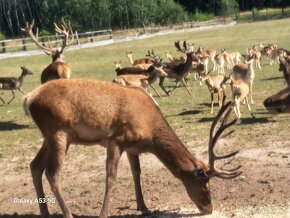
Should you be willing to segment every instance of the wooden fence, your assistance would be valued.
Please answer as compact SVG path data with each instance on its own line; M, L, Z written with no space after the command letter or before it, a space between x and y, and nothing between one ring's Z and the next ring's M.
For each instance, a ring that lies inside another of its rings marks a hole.
M115 30L113 33L112 29L79 33L75 32L74 35L75 40L75 44L79 44L91 43L95 41L99 41L106 40L114 38L123 38L132 36L136 36L144 34L150 34L163 31L170 30L195 29L207 26L213 26L225 24L232 22L232 19L226 18L228 19L217 19L208 21L200 22L196 21L192 22L183 23L179 25L159 26L149 26L141 28L130 29L124 30ZM20 51L34 50L38 48L32 40L28 36L27 38L23 38L6 40L0 41L0 53ZM53 47L61 46L63 39L62 35L52 35L50 36L39 37L39 41L45 46L49 44Z

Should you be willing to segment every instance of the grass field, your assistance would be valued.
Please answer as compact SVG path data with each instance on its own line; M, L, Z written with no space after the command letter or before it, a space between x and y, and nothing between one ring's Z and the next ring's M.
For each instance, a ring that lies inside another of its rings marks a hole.
M165 53L169 51L176 55L180 55L173 46L173 42L177 40L184 40L206 48L213 48L219 51L223 49L245 53L245 49L261 42L268 43L274 43L283 48L290 48L290 19L252 23L245 23L223 28L194 32L173 34L151 38L140 41L134 41L87 49L66 52L66 59L72 70L72 78L91 78L110 82L115 76L113 61L121 60L125 66L130 64L125 55L126 51L133 51L134 57L143 57L147 51L152 49L166 60ZM236 131L232 137L231 141L239 149L263 149L267 146L278 142L289 146L290 115L284 115L275 116L267 113L264 108L262 103L265 98L283 88L285 84L277 65L270 66L265 57L262 59L262 70L255 69L256 75L254 86L254 98L255 104L251 107L257 119L252 119L245 105L241 108L242 116L241 123L236 126ZM30 183L29 163L39 148L42 140L41 135L31 120L25 116L22 107L22 96L21 92L16 92L17 98L9 105L0 105L0 176L5 178L2 185L8 181L10 177L16 177L21 181ZM177 89L170 97L156 98L164 115L181 140L194 152L196 147L202 147L206 152L209 130L212 120L217 111L216 106L214 115L210 114L210 96L206 86L199 86L197 81L190 80L190 89L193 94L189 96L184 88ZM51 61L50 57L43 55L0 60L0 76L20 76L20 66L24 65L34 72L33 76L26 77L23 88L27 93L40 85L40 75L42 71ZM85 160L95 160L90 149L84 150L80 149L87 156ZM0 203L10 198L6 195L1 195L7 191L0 187ZM0 96L7 101L11 96L10 91L1 91ZM34 209L15 211L19 213L38 213L36 205ZM74 149L67 159L72 160L80 155ZM11 210L0 206L0 213L11 213ZM166 80L167 89L173 85L173 81ZM69 186L65 186L65 193L71 193ZM155 84L159 92L163 93L161 89ZM103 200L100 194L98 201ZM103 179L100 183L103 188ZM32 189L31 183L28 188ZM287 178L290 181L288 173Z

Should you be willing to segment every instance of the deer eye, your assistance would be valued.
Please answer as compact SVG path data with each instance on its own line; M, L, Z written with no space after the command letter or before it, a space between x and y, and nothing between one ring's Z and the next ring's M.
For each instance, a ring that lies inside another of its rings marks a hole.
M200 168L198 168L195 170L195 174L197 177L201 177L204 178L208 177L208 176L204 170Z

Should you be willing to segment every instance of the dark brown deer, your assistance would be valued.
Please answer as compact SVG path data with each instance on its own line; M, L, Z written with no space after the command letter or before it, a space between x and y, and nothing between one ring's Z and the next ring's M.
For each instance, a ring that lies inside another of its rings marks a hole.
M24 80L24 78L28 75L32 75L33 73L28 69L24 66L21 66L22 73L21 74L19 78L11 77L0 77L0 90L11 90L12 94L12 98L9 100L7 104L9 104L14 100L15 96L14 90L17 90L24 94L22 87ZM5 104L5 102L0 96L0 100Z
M61 29L56 23L54 23L55 29L56 32L64 36L63 45L59 48L52 48L49 43L49 47L42 45L38 40L38 27L35 35L33 32L33 28L35 23L34 19L30 25L27 23L25 28L21 28L21 30L27 34L34 42L39 48L43 49L46 54L52 57L52 63L45 68L42 72L41 77L41 82L42 84L48 81L55 79L64 78L69 79L71 75L71 70L65 61L64 56L63 54L65 50L69 45L73 44L74 40L72 29L69 22L68 26L62 19Z
M288 87L283 89L277 93L269 97L264 100L264 105L267 110L271 113L277 113L275 114L282 113L290 113L290 87Z
M99 218L108 218L109 201L116 179L119 160L123 152L126 152L129 160L134 180L137 205L137 209L143 212L148 211L143 198L140 181L140 168L139 157L140 153L149 152L158 157L174 176L182 181L190 198L196 205L202 214L212 214L212 206L209 183L211 178L216 177L227 179L231 179L240 175L239 167L226 171L215 168L215 161L231 157L239 152L234 152L230 154L219 156L214 153L214 148L218 139L225 129L235 124L237 120L226 122L232 110L232 104L228 104L220 111L211 127L209 145L209 166L196 158L180 140L169 125L159 109L143 89L136 87L127 87L116 84L93 80L73 80L54 80L39 87L26 96L24 103L25 113L30 115L40 130L44 139L42 147L30 165L34 184L38 198L45 198L42 182L42 178L44 171L65 218L73 217L64 199L60 186L60 173L70 143L97 144L103 145L107 149L106 172L106 184L104 201ZM46 203L39 203L41 217L49 217L49 211ZM221 126L216 130L217 124ZM224 117L222 123L220 117ZM139 115L142 110L142 116Z
M289 61L286 60L285 57L281 57L283 58L279 58L279 71L282 71L283 73L283 74L285 81L286 82L288 87L289 87L290 83L290 65Z
M180 43L180 41L175 41L174 44L178 51L185 53L187 55L186 62L181 64L177 65L170 63L164 63L165 65L164 71L168 74L166 78L172 78L176 80L176 82L175 86L170 92L166 90L164 86L163 85L165 77L162 78L161 76L160 80L159 85L162 89L168 96L178 87L178 83L181 82L186 89L189 94L191 94L191 93L186 83L185 78L190 70L192 69L192 62L200 62L200 60L195 54L189 47L185 40L182 47L184 48L181 48Z

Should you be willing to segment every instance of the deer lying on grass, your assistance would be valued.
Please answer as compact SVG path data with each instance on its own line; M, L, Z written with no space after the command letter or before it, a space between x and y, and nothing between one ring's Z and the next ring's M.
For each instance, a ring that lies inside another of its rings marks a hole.
M247 83L249 87L250 101L251 104L254 104L253 97L253 84L255 76L254 68L253 67L254 55L243 55L243 56L245 59L245 63L243 64L238 64L233 67L233 76L235 80L242 80L246 83Z
M277 93L265 99L263 103L264 103L265 108L271 113L290 113L290 87L288 87L283 89Z
M113 81L113 83L117 83L122 85L125 86L136 86L141 87L146 90L157 106L158 104L151 94L148 89L150 85L152 88L152 84L160 77L166 77L167 75L167 73L163 70L163 66L159 66L159 67L152 65L145 71L147 75L137 74L132 74L120 75L116 77ZM154 88L155 92L157 91Z
M63 54L65 50L69 45L73 44L74 41L72 29L69 22L68 26L62 19L62 21L61 28L56 25L56 23L54 23L55 29L56 32L64 36L63 44L62 47L58 48L52 48L50 44L49 43L49 47L47 47L41 44L38 40L38 27L35 35L33 32L34 23L34 19L30 25L27 23L25 28L21 28L21 30L27 34L34 42L39 48L43 49L46 54L52 57L52 63L45 68L42 72L41 77L41 82L42 84L48 81L55 79L64 78L69 79L71 75L71 70L66 63ZM71 39L69 39L70 37L71 34Z
M7 104L9 104L14 100L15 96L14 90L17 90L24 94L22 87L24 80L24 78L28 75L32 75L33 73L28 69L24 66L21 66L22 72L19 78L11 77L0 77L0 90L11 90L12 94L12 98L9 100ZM0 96L0 100L5 104L5 102Z
M108 218L109 201L116 179L119 160L123 152L127 153L133 175L136 195L137 209L143 212L148 211L143 198L140 181L140 170L139 155L145 152L149 152L155 155L170 170L173 175L182 181L190 198L196 205L202 214L212 214L212 205L210 193L209 180L214 177L231 179L240 175L240 166L231 170L221 170L216 168L215 161L235 156L238 152L220 156L214 153L214 148L220 136L224 130L235 124L237 120L227 122L232 109L231 102L222 108L211 126L209 145L209 167L192 155L182 143L169 125L159 109L144 90L136 87L126 87L111 83L93 80L54 80L39 87L27 95L24 100L24 106L26 114L30 115L40 130L44 139L42 147L30 165L34 184L38 198L45 199L42 181L44 171L54 194L65 218L73 217L64 199L60 185L60 173L69 145L73 143L94 144L99 144L107 148L106 173L106 181L105 196L99 218ZM39 203L40 212L42 217L49 217L49 211L46 203ZM142 110L142 116L137 115ZM216 130L218 124L222 125Z
M209 76L210 71L209 73L207 73L203 72L201 75L201 81L204 81L208 88L211 94L211 113L213 113L214 99L214 94L217 94L218 98L219 109L220 108L221 108L226 98L225 87L226 87L225 84L221 83L224 81L225 77L226 76L221 75L213 76Z
M245 80L239 79L236 80L230 76L229 77L225 76L223 81L222 81L221 85L223 88L226 84L230 84L231 88L233 102L235 102L234 111L238 119L240 120L241 116L240 107L241 101L245 100L248 110L249 110L252 117L253 118L255 118L250 107L248 99L248 95L250 91L249 84L244 81Z
M186 54L187 55L186 62L182 64L180 64L176 66L165 63L163 63L165 66L164 71L168 74L166 78L174 78L176 81L175 86L170 92L171 93L178 87L178 83L181 82L186 89L189 94L191 94L187 85L185 81L185 78L192 67L192 62L195 61L197 62L200 61L195 55L195 53L191 51L186 42L187 41L184 41L183 46L183 48L180 47L180 42L178 41L174 43L177 50ZM164 88L163 84L165 78L161 76L160 80L159 85L162 89L168 96L170 95L168 91Z

